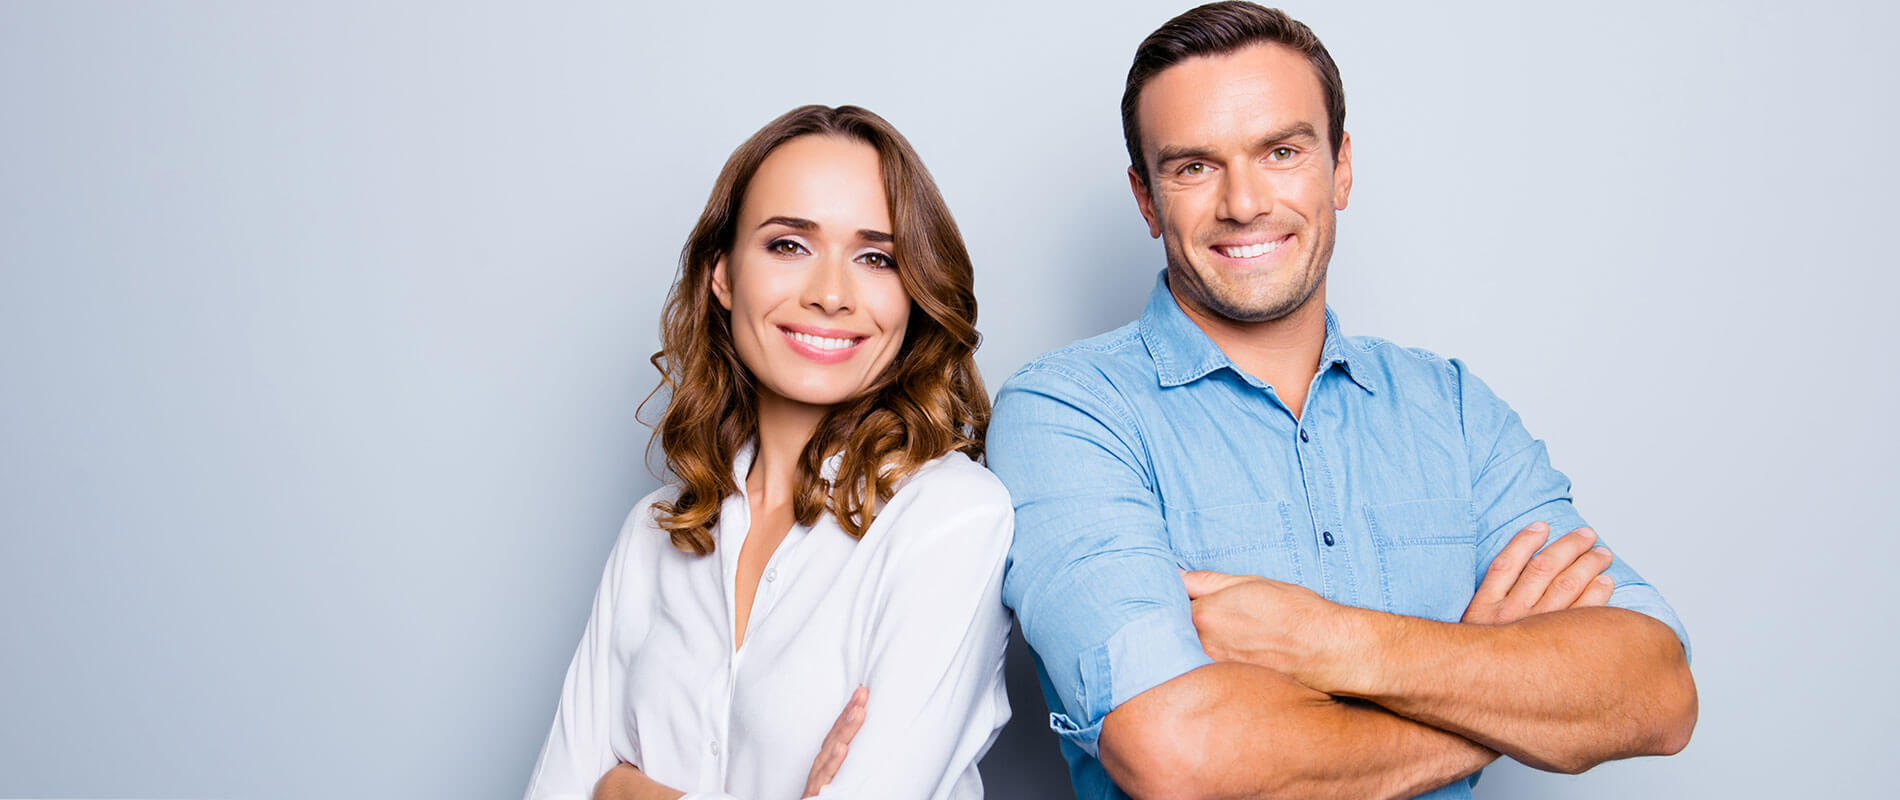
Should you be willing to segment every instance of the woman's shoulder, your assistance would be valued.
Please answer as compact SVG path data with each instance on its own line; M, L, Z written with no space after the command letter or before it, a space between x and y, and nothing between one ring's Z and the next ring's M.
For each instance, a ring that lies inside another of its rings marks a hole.
M667 483L653 490L643 497L633 506L624 519L621 530L623 539L629 535L642 530L650 532L659 530L656 521L656 505L664 503L669 503L678 498L680 490L677 486Z
M660 552L673 549L670 544L670 538L656 523L656 505L664 503L670 503L679 496L680 490L678 486L668 483L662 485L639 500L624 518L612 555L615 560L656 557ZM655 556L641 555L652 552Z
M989 470L958 450L923 463L899 484L891 499L878 514L879 527L888 528L887 541L919 544L921 539L946 537L968 542L974 539L992 540L1005 549L1013 533L1013 507L1007 489Z
M1012 504L1006 488L993 473L961 451L951 451L921 465L897 487L892 499L893 506L903 497L909 503L937 509L979 509L983 510L1010 509Z

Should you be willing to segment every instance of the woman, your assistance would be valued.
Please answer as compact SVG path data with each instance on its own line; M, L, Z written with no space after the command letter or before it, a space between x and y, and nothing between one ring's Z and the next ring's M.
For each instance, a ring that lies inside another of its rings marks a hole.
M663 350L653 358L672 394L657 433L676 482L645 498L629 517L612 552L527 797L674 798L981 797L977 763L1009 715L1000 672L1009 623L999 592L1013 518L1006 490L977 463L990 408L973 360L976 309L968 254L935 185L908 143L884 120L861 108L805 106L776 119L738 148L726 163L688 243L663 318Z

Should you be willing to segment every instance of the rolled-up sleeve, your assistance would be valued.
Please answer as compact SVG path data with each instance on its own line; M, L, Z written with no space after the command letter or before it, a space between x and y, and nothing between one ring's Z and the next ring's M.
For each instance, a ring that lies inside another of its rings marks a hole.
M1476 574L1481 582L1486 567L1506 547L1513 536L1532 522L1543 521L1549 525L1551 542L1586 523L1572 504L1570 479L1551 466L1543 441L1532 438L1517 414L1459 360L1450 360L1451 378L1456 382L1473 483L1472 499L1479 539ZM1609 605L1644 613L1670 626L1688 654L1691 646L1685 626L1657 589L1647 582L1611 547L1615 559L1606 572L1616 583ZM1599 544L1610 546L1600 536Z
M1107 713L1132 697L1212 661L1200 644L1150 472L1138 429L1127 411L1098 381L1084 381L1068 367L1038 362L1013 377L1000 391L988 437L988 464L1010 491L1015 510L1016 533L1003 586L1004 601L1014 612L1061 703L1050 719L1056 733L1096 757L1102 722Z

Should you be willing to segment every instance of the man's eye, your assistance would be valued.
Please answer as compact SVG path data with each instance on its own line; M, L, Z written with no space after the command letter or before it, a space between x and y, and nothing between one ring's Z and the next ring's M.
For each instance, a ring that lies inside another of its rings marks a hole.
M1294 150L1289 147L1277 147L1270 151L1270 156L1273 160L1284 161L1292 158L1294 154Z
M1181 173L1185 175L1196 176L1203 174L1207 170L1207 165L1201 162L1192 162L1181 167Z

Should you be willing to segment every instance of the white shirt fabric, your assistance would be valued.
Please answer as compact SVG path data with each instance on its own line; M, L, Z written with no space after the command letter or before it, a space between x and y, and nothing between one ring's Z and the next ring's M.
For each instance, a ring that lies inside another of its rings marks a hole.
M999 598L1014 516L1008 492L989 471L958 452L928 462L897 487L861 540L850 537L828 513L810 526L794 525L769 560L759 582L742 648L734 652L734 590L738 556L749 527L749 503L743 490L752 452L747 447L736 460L741 491L723 502L712 555L696 556L677 550L653 521L653 503L678 493L670 485L646 497L630 514L612 550L592 611L565 680L552 728L528 783L527 799L588 798L600 777L622 760L693 798L798 799L824 737L859 684L868 687L867 717L823 798L982 798L977 764L1010 716L1001 669L1011 619Z

